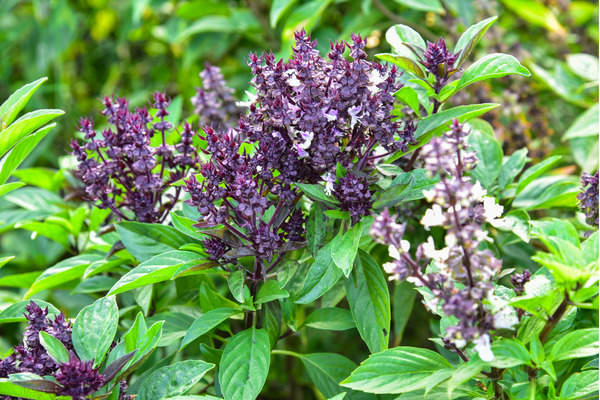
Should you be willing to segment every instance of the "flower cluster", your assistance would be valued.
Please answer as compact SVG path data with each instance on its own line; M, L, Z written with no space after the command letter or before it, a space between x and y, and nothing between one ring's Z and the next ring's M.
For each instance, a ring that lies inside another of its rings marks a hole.
M481 358L489 361L493 356L490 345L490 330L511 329L519 321L512 307L506 307L493 314L488 302L494 295L493 281L501 268L501 263L489 249L481 249L480 244L489 239L481 224L485 223L496 224L504 209L495 203L494 198L485 196L486 192L478 182L473 183L464 173L475 166L476 160L475 154L470 151L465 139L466 133L456 119L443 138L436 138L422 148L426 169L432 174L440 174L441 181L424 193L428 201L433 203L420 222L427 228L438 226L445 229L445 247L437 251L432 237L417 247L415 259L409 254L410 244L403 239L404 226L399 224L385 212L376 219L372 227L372 234L377 241L389 245L390 255L396 260L383 266L392 275L390 279L408 279L430 291L432 298L428 304L446 315L456 317L457 324L446 329L444 340L448 348L460 354L468 344L473 343Z
M372 197L373 191L369 190L369 186L366 177L359 178L352 173L349 173L344 177L339 178L339 182L335 182L333 193L340 203L340 209L343 211L349 211L352 222L356 224L362 216L370 215L370 210L373 203Z
M200 74L202 81L202 88L196 88L197 94L190 99L194 107L194 112L198 115L200 125L203 126L207 125L217 129L229 130L236 124L239 117L243 111L241 107L237 106L236 101L233 95L234 90L226 86L224 78L219 68L206 63L205 68Z
M460 52L455 54L448 50L444 39L440 38L437 42L427 42L426 49L409 47L416 56L419 62L425 67L426 71L432 74L434 78L434 83L430 85L436 94L440 94L442 90L448 83L451 76L459 70L455 65L458 59ZM434 100L434 113L437 112L441 104L438 100Z
M93 368L92 361L81 361L75 355L71 354L68 363L61 363L55 375L57 383L63 387L58 394L65 396L71 396L73 400L85 400L90 395L99 390L104 385L104 376L99 374L98 370Z
M26 307L27 312L25 315L28 321L28 326L24 334L24 338L21 344L14 347L14 352L0 362L0 377L6 378L9 374L21 372L30 372L41 376L54 374L57 370L58 366L52 359L39 341L39 333L43 331L48 333L61 341L67 350L73 350L71 338L71 325L62 312L52 320L48 318L48 306L44 309L38 306L35 302L31 301Z
M598 171L593 175L584 172L581 180L582 190L577 196L580 209L586 214L586 222L590 225L598 227L599 223L599 173ZM586 236L590 236L591 231L586 232Z
M45 376L53 376L59 385L55 394L59 395L70 396L75 400L85 400L90 395L97 391L106 383L104 378L97 369L93 368L92 361L81 361L74 354L75 350L72 341L72 325L61 312L52 319L48 318L48 306L44 310L32 300L26 307L25 316L29 324L23 335L24 339L20 345L14 346L14 352L0 361L0 378L6 378L12 374L26 372L36 374L41 378ZM71 355L68 363L56 363L39 341L39 332L46 332L60 341ZM121 381L121 391L118 400L130 400L133 398L125 394L127 386L125 381ZM0 396L1 399L10 400L20 400L11 396Z
M352 35L352 43L332 43L328 61L319 55L315 42L303 30L296 33L292 59L287 62L277 61L272 53L250 54L249 63L253 76L252 83L257 92L249 106L249 114L241 119L238 128L239 134L258 144L257 166L266 177L276 169L280 174L276 182L272 184L275 193L290 191L290 182L316 182L324 174L333 172L337 163L347 164L355 158L366 158L377 143L391 150L407 150L407 144L414 143L414 125L397 122L392 114L394 107L394 93L402 86L397 83L398 72L395 66L390 67L366 60L367 56L363 49L367 41L359 35ZM343 55L347 47L352 60L347 60Z
M342 210L349 211L354 222L371 211L372 193L366 180L351 173L333 185L337 163L360 170L365 166L374 147L380 145L389 151L404 150L413 142L414 124L398 121L393 117L394 93L401 87L397 82L398 72L395 66L390 67L367 61L364 49L367 40L358 35L352 35L352 43L332 43L328 61L320 56L315 43L304 31L296 32L296 43L291 61L276 61L273 53L250 54L248 63L254 76L252 83L257 92L247 105L249 113L241 116L236 128L226 131L208 123L199 137L206 142L206 148L201 150L211 158L199 167L201 177L192 176L186 180L186 190L190 195L189 204L197 208L205 219L198 225L204 227L222 225L240 240L238 244L206 241L206 249L212 259L222 261L226 253L233 255L236 247L246 247L261 262L271 260L287 242L302 242L304 233L304 217L300 210L293 211L300 194L291 184L298 182L312 184L325 180L340 202ZM207 75L214 81L223 81L212 69ZM348 47L351 61L342 55ZM266 215L269 208L274 208L273 214ZM248 154L249 143L255 149ZM248 251L239 251L240 255L248 255Z
M195 132L187 122L182 129L179 142L173 146L168 144L167 134L173 130L173 125L167 120L169 103L164 94L157 92L153 98L152 108L155 113L153 117L145 107L130 112L128 101L123 98L112 99L107 97L102 101L105 108L102 112L112 127L103 130L100 136L94 129L93 121L87 118L80 120L79 130L84 136L83 144L73 141L71 145L73 154L80 163L74 174L84 182L87 200L97 202L98 207L110 209L118 220L137 220L141 222L162 222L177 201L181 188L177 187L170 190L170 186L175 182L187 176L198 160L193 141ZM154 148L152 144L154 135L160 135L160 144Z

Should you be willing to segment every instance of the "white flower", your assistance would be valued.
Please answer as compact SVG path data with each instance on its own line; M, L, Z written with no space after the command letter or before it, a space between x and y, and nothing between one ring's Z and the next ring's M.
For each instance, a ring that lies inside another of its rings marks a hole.
M331 195L332 189L333 191L335 181L336 179L335 175L334 175L329 172L321 176L322 179L326 182L325 191L326 195Z
M491 348L490 338L488 334L485 334L472 341L475 345L475 351L477 351L482 361L488 362L494 360L494 355Z
M421 224L428 228L432 226L438 226L443 225L445 219L442 210L441 206L434 204L431 208L426 211L421 221Z
M358 116L361 110L361 108L360 106L356 106L348 109L348 113L351 117L351 128L354 128L355 124L359 121Z
M494 327L497 329L507 329L512 330L519 322L517 315L512 307L504 307L494 315Z
M299 157L302 158L310 157L309 156L309 154L302 145L298 144L295 145ZM327 193L327 188L326 191Z
M314 133L312 132L307 132L303 131L299 133L304 141L304 142L298 145L303 149L306 149L310 147L311 144L314 137Z
M292 87L298 87L301 85L301 81L299 80L295 74L290 74L290 75L287 80L288 85Z
M236 102L236 105L239 107L250 107L257 99L259 97L254 94L247 91L246 92L246 93L248 97L248 101L244 102Z
M496 203L495 198L489 196L485 196L482 200L483 201L484 215L486 221L491 222L502 215L504 207Z
M429 258L438 262L441 262L448 259L449 255L449 248L445 248L440 250L436 250L434 242L432 237L430 236L426 242L422 244L422 248L425 256Z
M428 202L433 202L437 192L435 189L430 189L432 190L423 190L422 192L425 198Z
M337 118L338 111L336 110L330 110L330 111L325 113L324 115L328 121L335 121Z
M481 185L479 181L476 181L471 190L471 194L473 197L474 201L483 201L483 197L487 194L487 192Z
M396 246L392 245L388 246L388 250L390 257L400 261L401 255L400 249L404 254L404 252L408 252L410 249L410 243L406 240L401 240L401 247L399 250Z
M370 85L368 87L369 91L373 94L374 94L379 90L378 85L386 80L385 76L381 75L380 71L376 69L375 69L373 70L372 70L369 76Z
M466 340L462 339L455 339L454 342L454 344L456 347L461 349L465 347L467 343Z

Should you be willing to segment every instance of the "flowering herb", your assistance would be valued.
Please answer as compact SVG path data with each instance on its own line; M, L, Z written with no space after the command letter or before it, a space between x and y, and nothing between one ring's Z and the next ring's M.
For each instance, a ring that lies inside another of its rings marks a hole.
M118 220L136 220L142 222L163 222L177 202L181 192L181 187L171 188L172 184L186 177L198 160L193 142L195 132L190 124L185 123L180 133L180 141L174 145L169 145L167 136L173 129L173 125L167 120L169 101L162 93L156 92L153 98L152 109L156 112L153 117L146 108L139 108L133 112L130 111L128 101L123 98L112 99L107 97L102 101L105 108L102 112L112 127L104 129L100 136L94 129L93 121L87 118L80 120L79 130L84 136L83 145L74 140L71 144L73 154L79 162L79 166L75 173L84 183L87 198L101 208L109 208ZM154 135L160 135L160 143L156 146L152 145Z
M234 90L226 86L224 78L219 68L206 63L205 68L200 74L202 81L202 88L196 88L197 94L190 99L194 107L194 112L199 118L199 122L201 126L210 126L216 129L229 130L235 125L243 109L237 105L234 96Z
M577 196L580 208L585 214L587 223L592 226L598 227L599 223L599 186L598 188L599 179L598 170L593 176L587 173L583 173L581 180L582 191ZM585 232L587 237L593 232L592 231Z
M493 282L500 271L502 264L489 249L480 249L481 244L490 238L482 227L484 222L493 224L502 213L502 206L496 205L494 198L485 196L486 192L478 182L474 183L465 173L475 167L477 159L465 140L467 134L461 124L454 120L451 130L441 138L436 138L423 147L422 155L427 170L432 174L440 175L441 181L425 193L426 199L434 204L427 211L420 222L428 229L435 226L443 227L446 231L444 242L447 246L437 251L431 235L427 242L419 245L414 259L410 254L408 241L403 240L404 227L395 223L387 213L377 218L372 227L372 235L382 243L390 245L390 254L395 260L384 265L385 270L392 275L390 279L404 280L408 278L418 286L426 288L433 296L427 305L442 308L443 314L454 317L458 323L446 329L444 340L446 347L464 357L466 346L473 343L482 360L491 361L494 357L490 344L490 330L512 329L518 322L514 309L510 308L493 314L485 301L495 294Z

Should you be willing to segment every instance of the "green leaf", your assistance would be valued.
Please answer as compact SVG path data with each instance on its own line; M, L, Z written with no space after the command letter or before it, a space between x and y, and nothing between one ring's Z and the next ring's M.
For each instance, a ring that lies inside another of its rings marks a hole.
M282 326L282 312L280 302L274 301L266 304L261 308L260 313L261 311L262 328L266 330L269 336L270 344L271 349L273 349L279 340L281 334Z
M470 27L461 35L454 49L454 53L460 53L459 57L456 64L457 68L461 66L475 47L478 42L493 23L497 20L498 16L493 16Z
M322 394L327 397L332 397L341 394L345 394L351 391L340 386L339 383L351 373L356 368L356 364L347 358L338 354L332 353L315 353L311 354L296 355L301 359L311 380Z
M341 269L345 276L348 277L352 270L353 264L357 253L361 235L362 235L362 224L355 224L352 228L342 235L341 232L332 240L332 258L336 266Z
M453 373L452 376L446 385L447 387L447 391L446 398L451 397L455 390L481 372L481 370L488 364L481 360L478 354L475 354L470 360L459 365Z
M409 152L398 152L391 156L386 162L389 163L418 148L430 141L435 136L440 135L449 129L449 122L456 118L462 123L466 122L483 114L499 106L498 104L479 104L471 105L459 106L430 115L424 118L419 121L414 136L418 140L418 144L413 146L409 146Z
M518 194L530 183L535 179L558 163L562 156L553 156L548 158L528 169L523 173L518 182L516 194Z
M561 400L572 400L586 398L593 398L588 396L598 392L598 370L594 371L586 371L579 373L575 373L568 378L563 384L561 389L560 396Z
M291 259L285 259L278 265L277 270L277 280L281 289L285 288L288 282L293 278L297 271L299 267L298 261Z
M270 362L270 345L268 333L263 329L250 328L237 334L231 338L225 347L219 369L219 380L225 400L254 400L259 394L266 380Z
M528 351L521 342L515 339L505 339L503 340L494 342L492 345L492 351L494 355L493 360L489 364L498 368L509 368L521 365L528 365L533 366L531 362L531 358Z
M150 260L153 257L172 250L176 250L180 247L191 242L190 237L178 231L176 228L159 224L150 224L135 222L123 222L115 225L116 229L120 236L122 242L133 257L142 262Z
M324 221L324 216L321 204L318 202L313 202L310 209L310 213L306 223L306 228L307 246L312 255L316 255L320 246L324 239L326 234L326 225Z
M294 10L286 20L282 33L282 41L285 42L293 40L294 36L294 32L304 27L307 32L310 32L330 4L334 0L313 0L304 3Z
M0 395L12 396L14 398L20 398L38 400L56 400L60 399L55 394L42 392L21 386L15 383L11 382L5 378L0 378ZM67 397L61 397L65 400L70 399Z
M231 292L234 297L238 302L243 303L245 299L244 292L244 274L242 270L236 270L231 273L228 278L228 285Z
M420 65L415 61L411 58L392 54L386 53L380 53L375 56L380 59L391 63L411 73L416 76L421 78L425 78L425 75ZM416 92L413 93L416 95Z
M11 305L0 312L0 323L24 322L28 321L24 314L26 311L26 307L30 304L30 300L24 300ZM61 313L51 304L47 302L41 300L35 299L34 302L42 308L48 308L49 312L48 317L55 316Z
M444 8L439 0L395 0L396 2L412 9L427 12L432 12L440 14L444 14L445 12Z
M25 183L21 182L13 182L9 183L0 185L0 196L1 196L21 187L25 186Z
M595 81L597 82L599 78L598 75L598 71L600 70L600 66L598 57L590 54L578 53L580 54L570 54L566 55L567 64L570 70L580 77L586 80L594 82Z
M72 294L83 293L89 293L106 292L112 288L117 281L115 278L107 276L94 276L88 279L83 280L73 289Z
M328 307L324 308L321 308L314 311L307 317L302 326L306 326L317 329L336 331L342 331L354 328L356 327L353 317L350 311L344 309L332 307Z
M420 110L420 106L417 93L414 88L408 86L404 86L397 92L396 92L395 96L407 105L420 117L421 115ZM380 166L376 167L379 169Z
M61 341L46 332L42 331L39 334L39 339L41 344L46 350L51 358L57 363L69 363L69 353Z
M96 261L103 259L103 256L95 254L82 254L61 261L43 272L24 295L24 299L28 299L33 295L43 290L49 289L63 284L69 281L80 278L83 274L87 266Z
M405 201L405 200L411 193L415 184L415 180L408 174L408 181L401 183L395 185L393 181L391 186L382 192L374 202L373 207L374 209L379 210L386 208L393 207ZM401 179L405 177L400 174Z
M48 80L46 76L35 81L25 85L13 93L0 107L0 131L4 129L13 122L17 115L25 106L31 97L44 82Z
M563 141L575 138L593 136L597 136L600 131L599 124L600 126L599 105L597 102L577 117L562 137Z
M548 360L553 362L575 358L587 357L590 356L597 355L599 351L599 328L589 328L587 329L581 329L568 333L556 342L547 358Z
M173 250L162 254L157 255L139 265L127 273L113 286L108 294L111 295L122 293L136 288L145 286L154 283L169 280L180 267L185 264L195 264L199 261L201 256L198 253L186 251Z
M544 347L537 335L534 335L530 342L530 353L532 361L537 365L541 365L545 360L545 352Z
M43 127L20 141L6 154L0 159L0 184L6 183L6 181L13 172L18 167L41 140L47 135L50 130L57 125L54 123Z
M207 235L200 233L198 229L194 225L198 223L198 221L179 215L175 212L171 212L172 222L174 227L180 232L190 237L201 241L207 239Z
M528 150L527 148L523 148L514 152L503 164L498 177L498 183L501 190L505 190L506 186L513 182L516 177L522 170L526 163Z
M392 300L393 330L395 337L395 343L397 346L401 342L404 330L407 324L413 309L413 307L417 292L412 283L405 281L395 284Z
M12 147L25 137L51 120L65 113L63 112L65 111L53 109L45 109L31 112L24 115L5 129L0 132L0 156L2 156Z
M485 56L468 67L458 82L455 92L456 92L473 83L489 79L502 77L508 75L514 74L528 77L531 75L527 68L523 67L516 58L510 55L498 53L494 53Z
M343 274L341 269L336 266L332 258L332 241L318 251L314 262L310 268L305 279L303 286L298 295L297 304L307 304L319 298L335 285L335 284Z
M426 44L422 37L413 29L405 25L400 24L393 26L386 31L386 40L392 47L395 54L415 60L417 60L416 55L404 43L424 50L426 48Z
M450 364L439 354L427 349L408 347L397 347L372 355L365 361L345 380L340 385L370 393L392 394L403 393L425 388L427 381L432 374L441 368L451 368Z
M274 300L281 299L289 297L289 293L285 290L280 287L278 282L273 280L268 280L259 287L258 293L254 302L256 304L266 303Z
M336 198L325 193L325 187L321 185L317 184L309 184L295 183L294 185L297 187L309 197L314 200L336 205L340 203Z
M275 28L279 20L289 9L297 0L274 0L271 6L270 11L270 24L271 28Z
M541 26L562 37L566 35L566 31L559 22L556 17L545 5L534 0L500 0L506 7L517 15L533 25Z
M371 352L376 353L388 348L391 321L390 298L386 280L379 265L371 256L360 249L355 264L355 271L346 282L346 290L348 302L359 332Z
M73 325L73 335L72 333L73 346L81 360L94 360L94 368L101 364L115 336L118 326L118 309L115 297L111 296L100 299L80 311Z
M205 373L212 369L216 365L197 360L187 360L163 367L154 372L144 380L137 394L137 400L156 400L171 399L175 396L182 395L189 390L203 377Z
M196 319L188 330L183 339L180 347L180 351L191 342L212 330L231 317L241 312L239 309L219 308L220 309L215 309L208 312Z
M476 151L478 160L475 168L471 173L482 185L484 188L488 188L494 183L500 172L502 163L503 153L501 144L492 136L479 129L473 129L467 140L474 151Z

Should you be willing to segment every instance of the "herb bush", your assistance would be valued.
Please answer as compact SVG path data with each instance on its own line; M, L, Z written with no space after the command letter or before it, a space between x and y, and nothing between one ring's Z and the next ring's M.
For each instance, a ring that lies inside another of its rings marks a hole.
M479 118L502 105L490 103L456 105L467 88L508 76L530 77L530 72L515 57L498 52L474 58L478 43L495 21L495 16L470 26L452 46L442 38L431 42L407 25L397 24L384 34L392 49L372 62L365 51L368 39L358 34L332 44L324 57L304 28L295 32L291 58L279 59L271 52L251 53L246 60L253 77L245 101L238 101L218 68L207 64L192 104L195 114L184 121L164 92L155 92L146 107L133 108L124 97L104 97L101 118L82 118L63 169L67 192L61 198L50 180L42 191L6 180L52 126L42 126L63 112L40 109L13 121L43 80L22 87L0 107L2 196L20 209L13 211L10 229L26 230L54 241L68 256L43 271L3 276L0 283L27 289L21 300L0 311L0 323L28 322L0 364L0 395L10 399L233 399L278 398L359 399L576 399L598 397L598 180L596 148L587 148L581 166L592 167L579 178L559 173L560 155L531 163L526 147L505 155L491 124ZM72 320L47 300L64 287L96 299L75 309ZM586 111L563 138L597 143L598 132L587 124L593 113ZM422 325L420 338L405 334Z

